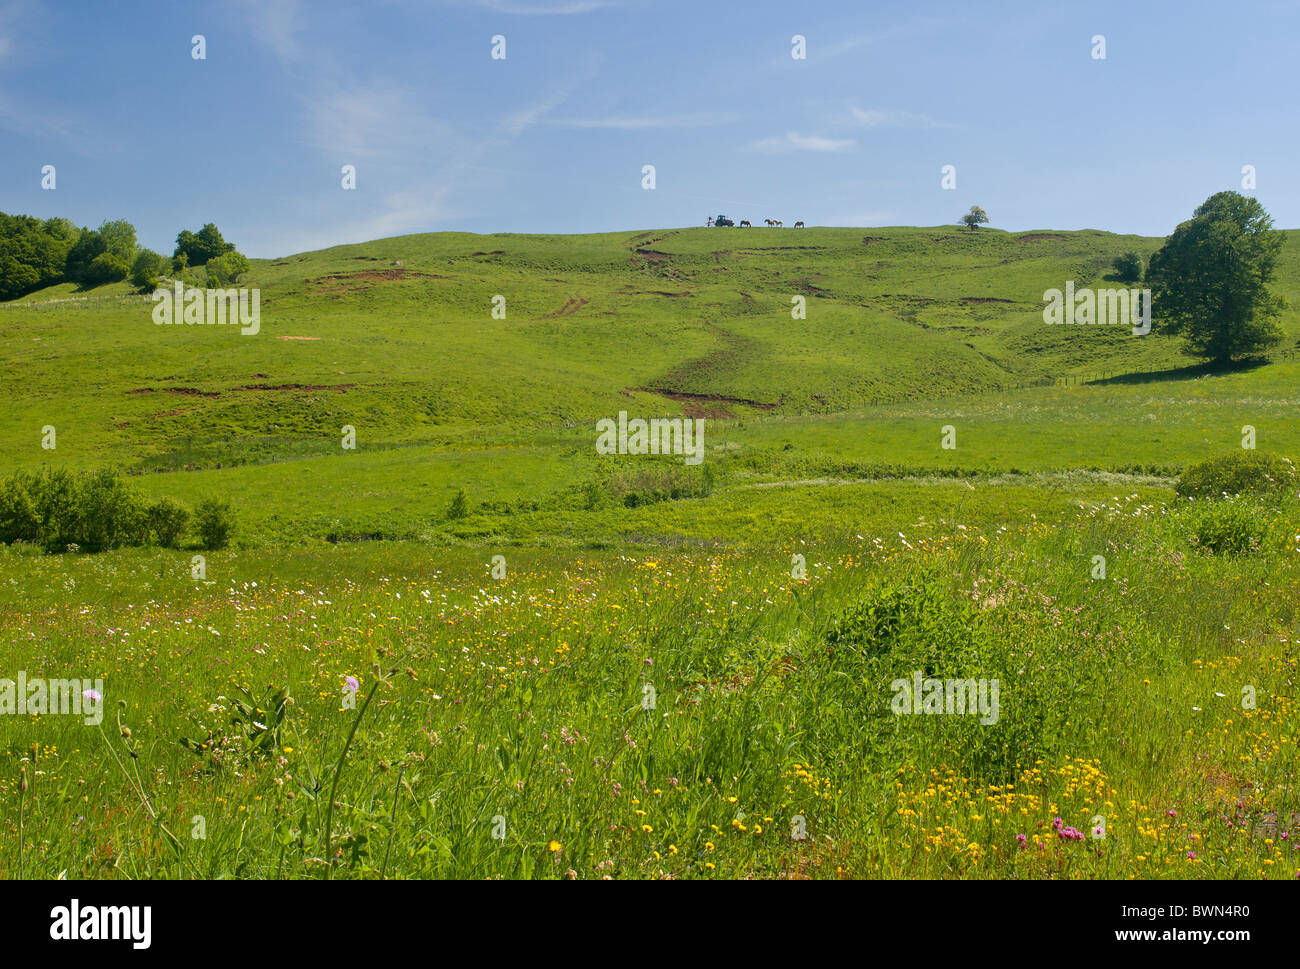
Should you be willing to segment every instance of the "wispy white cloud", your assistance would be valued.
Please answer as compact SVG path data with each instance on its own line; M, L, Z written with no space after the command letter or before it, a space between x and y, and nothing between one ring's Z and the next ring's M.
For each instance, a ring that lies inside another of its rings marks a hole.
M11 5L0 6L0 59L4 58L13 47L13 18Z
M301 0L231 0L232 4L256 40L271 50L282 64L290 64L299 60L303 53L300 36L309 23L308 15L304 12Z
M587 119L557 119L548 123L556 126L579 129L599 129L632 130L713 127L733 123L740 118L736 115L701 113L691 114L652 116L615 116Z
M36 84L12 93L0 87L0 131L44 142L58 142L59 151L70 150L80 155L116 153L121 147L116 133L104 129L102 119L85 114L72 103L52 100L42 84ZM0 66L8 68L19 62L45 62L64 56L62 51L52 49L49 36L52 17L39 0L0 0Z
M495 147L495 143L503 136L513 140L535 125L541 122L570 99L576 92L593 79L599 68L601 57L591 59L576 73L554 87L537 101L507 116L501 124L497 137L488 141L482 146L485 151Z
M405 159L427 165L430 152L456 150L460 137L452 126L430 117L419 93L401 84L384 79L343 84L335 80L318 81L302 100L304 139L314 147L342 163L354 163L361 160L396 163Z
M794 151L833 152L842 152L853 148L856 142L852 139L838 139L815 135L807 135L789 130L784 136L773 136L751 143L750 149L768 153L784 153Z
M48 100L39 84L12 94L0 88L0 130L35 140L61 142L60 148L70 148L82 156L91 151L102 153L116 150L114 139L99 130L99 120L87 117L68 104ZM11 66L15 60L45 59L49 54L47 38L42 35L42 26L49 24L50 17L38 0L0 0L0 64Z
M463 129L427 116L422 110L420 91L384 79L342 87L335 81L317 83L315 95L305 99L304 126L308 142L337 166L358 159L358 186L374 193L364 206L368 214L359 219L321 222L317 203L312 226L295 225L293 232L262 241L259 250L281 253L418 232L434 231L441 224L473 214L455 208L469 173L493 173L491 162L505 156L507 147L559 108L594 75L598 62L594 62L482 132L478 126Z
M507 116L501 124L501 131L512 138L516 138L543 120L557 108L567 101L579 85L579 82L571 81L553 90L539 100Z
M813 66L839 57L864 47L889 42L895 43L930 34L959 25L963 20L947 17L921 16L901 23L889 25L871 32L847 35L833 40L813 33L807 36L807 64ZM790 57L788 52L775 56L772 63L789 64Z
M7 58L16 48L20 26L24 23L33 23L40 12L39 5L33 0L3 0L0 4L0 59Z
M359 241L435 229L448 220L467 217L465 185L491 171L509 145L546 120L594 76L600 59L594 58L567 79L542 90L533 100L508 112L494 124L458 123L440 119L430 111L428 93L411 84L382 77L350 81L326 70L316 57L306 57L311 19L301 0L229 0L248 31L299 76L297 86L301 92L300 137L337 171L343 164L357 164L358 191L366 192L365 206L349 205L349 193L340 192L333 223L315 200L310 221L298 217L280 220L291 230L262 241L261 249L282 252L344 241ZM498 12L539 15L577 14L616 4L609 0L552 0L534 3L523 0L471 0L476 6Z
M928 128L959 128L958 124L935 119L927 115L902 110L884 109L862 109L850 104L849 115L853 123L866 128L889 127Z
M447 202L452 189L447 185L423 184L409 189L384 193L381 199L380 212L347 226L343 231L348 238L359 241L378 239L415 232L430 231L435 224L451 215Z
M68 116L65 109L61 106L39 104L26 97L17 102L3 91L0 91L0 129L25 137L40 139L54 138L69 142L83 155L91 135L84 123ZM101 142L98 150L104 150Z

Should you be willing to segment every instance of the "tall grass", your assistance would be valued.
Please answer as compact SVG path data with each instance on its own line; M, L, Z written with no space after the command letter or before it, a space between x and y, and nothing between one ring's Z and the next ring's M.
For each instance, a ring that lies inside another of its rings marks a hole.
M26 793L0 782L10 820L0 828L0 847L32 876L103 877L845 877L1293 877L1294 749L1296 542L1225 556L1197 547L1165 505L1116 497L1058 521L997 528L918 521L896 532L844 536L808 551L806 579L792 577L788 548L563 554L519 549L504 581L491 580L479 552L445 550L435 567L417 547L387 544L354 551L341 570L334 550L263 553L214 554L211 587L173 578L189 567L183 554L129 550L96 557L22 559L0 552L5 596L21 600L28 584L69 583L80 606L5 613L27 675L104 675L109 700L124 702L139 774L117 769L74 717L11 720L9 751L32 780ZM924 672L1000 679L1000 720L988 727L967 716L893 716L889 681ZM257 744L231 719L239 689L266 696L285 683L291 698L275 745ZM410 650L418 655L398 677L373 679L358 711L341 706L343 679ZM152 575L147 605L98 592ZM178 740L207 733L222 756L196 753ZM1093 554L1106 556L1106 578L1094 578ZM1242 709L1243 688L1254 690L1256 709Z

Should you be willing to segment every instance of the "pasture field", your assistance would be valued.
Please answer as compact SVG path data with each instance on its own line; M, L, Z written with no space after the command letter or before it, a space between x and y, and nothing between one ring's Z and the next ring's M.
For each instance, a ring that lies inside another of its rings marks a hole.
M1283 353L1224 373L1193 366L1173 338L1115 327L1045 327L1041 293L1068 280L1101 288L1115 254L1154 251L1160 240L1092 232L1009 233L938 228L765 230L726 228L578 236L411 236L257 262L245 283L261 289L262 332L245 338L234 327L154 326L149 301L115 285L83 293L61 285L0 307L1 470L118 468L147 497L229 498L238 526L229 550L132 548L92 554L0 546L0 676L103 678L103 723L72 716L0 716L0 864L9 876L84 878L1296 878L1300 507L1294 494L1277 501L1187 502L1173 488L1188 465L1240 449L1248 426L1264 451L1300 456L1300 311L1287 309ZM597 454L595 422L618 415L704 419L704 461ZM996 714L896 715L894 683L914 673L998 683ZM1300 267L1291 232L1277 289L1300 299ZM807 319L791 319L791 296L806 297ZM506 319L490 317L493 296L506 297Z

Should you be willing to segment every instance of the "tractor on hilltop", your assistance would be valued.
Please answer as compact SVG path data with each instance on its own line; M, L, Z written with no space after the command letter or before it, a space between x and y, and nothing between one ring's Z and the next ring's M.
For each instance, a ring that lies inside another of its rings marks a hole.
M725 226L734 226L735 224L733 220L728 219L725 215L720 214L713 220L713 224L720 227Z

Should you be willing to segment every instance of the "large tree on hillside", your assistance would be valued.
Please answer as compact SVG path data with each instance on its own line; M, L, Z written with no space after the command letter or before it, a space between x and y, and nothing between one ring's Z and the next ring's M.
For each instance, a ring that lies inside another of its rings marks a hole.
M1210 197L1195 211L1192 219L1179 225L1148 264L1147 281L1153 291L1153 317L1164 331L1183 334L1190 352L1222 366L1234 358L1258 352L1278 343L1282 336L1274 320L1285 302L1266 287L1274 277L1277 255L1286 237L1272 227L1272 219L1256 199L1226 190Z

